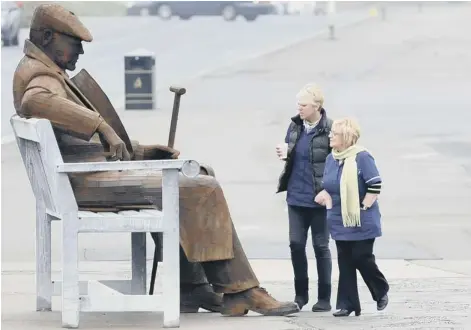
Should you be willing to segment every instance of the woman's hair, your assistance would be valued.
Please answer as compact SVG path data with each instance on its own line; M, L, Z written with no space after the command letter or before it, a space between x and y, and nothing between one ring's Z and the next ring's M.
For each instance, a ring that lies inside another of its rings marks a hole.
M319 109L323 106L324 100L324 96L322 91L318 86L313 83L308 83L310 84L305 85L298 93L296 96L298 102L302 104L307 104L318 105Z
M355 119L351 118L341 118L334 121L332 125L332 130L334 130L336 134L339 134L345 143L346 147L349 147L357 143L357 142L360 137L360 127L358 123Z

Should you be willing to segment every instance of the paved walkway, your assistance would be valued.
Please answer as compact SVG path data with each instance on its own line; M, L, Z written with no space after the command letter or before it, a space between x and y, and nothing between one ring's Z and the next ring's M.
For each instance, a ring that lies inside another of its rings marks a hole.
M210 329L243 329L252 330L264 328L272 330L365 329L471 329L471 261L425 261L409 262L402 260L379 260L378 264L389 280L391 288L389 305L385 311L377 312L364 283L360 281L360 293L363 311L361 317L335 318L329 313L312 313L310 309L317 290L311 289L311 302L302 312L290 317L261 317L254 313L242 318L227 318L217 314L202 312L191 315L182 315L180 328L197 330ZM53 312L34 313L34 264L2 264L2 330L19 330L60 329L60 297L53 298ZM162 327L162 315L158 313L82 313L80 327L89 330L109 329L109 328L126 330L137 329L158 329ZM292 273L290 260L251 260L252 265L262 284L275 298L282 300L293 300ZM81 280L118 279L130 278L130 268L128 263L120 262L85 262L81 265ZM333 275L334 283L332 301L334 305L338 273L335 266ZM53 264L53 279L59 279L58 266ZM157 281L156 294L161 293L161 283ZM315 261L310 260L310 270L315 269ZM159 274L165 272L165 264L159 267ZM316 288L316 280L311 278L311 288ZM149 272L152 266L149 262L148 266Z

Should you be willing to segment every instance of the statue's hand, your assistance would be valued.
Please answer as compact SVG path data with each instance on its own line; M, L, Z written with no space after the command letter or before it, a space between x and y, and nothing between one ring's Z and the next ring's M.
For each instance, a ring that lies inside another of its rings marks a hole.
M168 148L172 155L171 158L174 159L178 159L179 155L180 155L180 151L177 150L172 148Z
M178 159L180 152L177 150L166 146L160 145L149 145L151 146L146 146L150 152L150 158L153 159Z
M108 143L110 150L111 159L118 160L130 160L131 158L129 153L124 142L108 124L104 120L98 127L97 131L106 141Z
M154 160L177 159L181 153L179 151L169 147L161 145L156 144L150 145L141 145L136 142L133 146L134 154L134 160Z

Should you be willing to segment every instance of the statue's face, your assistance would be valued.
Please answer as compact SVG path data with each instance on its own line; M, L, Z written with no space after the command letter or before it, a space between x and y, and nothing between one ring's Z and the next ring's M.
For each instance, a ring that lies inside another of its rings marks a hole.
M65 70L74 71L76 67L76 65L79 55L84 54L81 40L77 38L57 32L45 31L43 41L43 46L51 58L61 69Z

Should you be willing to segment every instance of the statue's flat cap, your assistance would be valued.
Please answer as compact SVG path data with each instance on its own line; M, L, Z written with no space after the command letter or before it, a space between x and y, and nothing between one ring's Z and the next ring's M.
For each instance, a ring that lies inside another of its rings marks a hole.
M44 4L37 7L34 12L31 23L31 29L41 30L42 29L50 29L74 37L78 38L84 41L91 42L93 38L90 32L83 24L74 13L59 5L55 4Z

